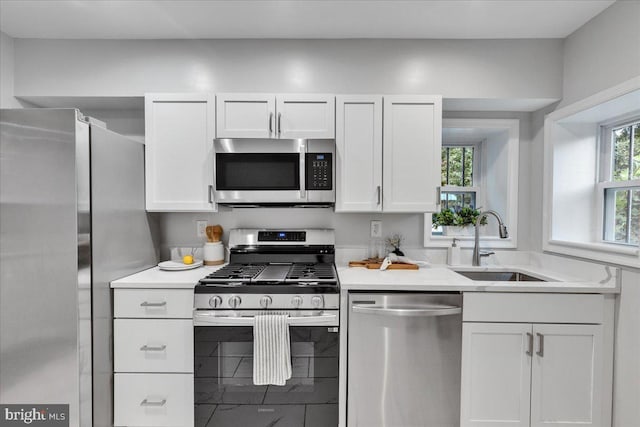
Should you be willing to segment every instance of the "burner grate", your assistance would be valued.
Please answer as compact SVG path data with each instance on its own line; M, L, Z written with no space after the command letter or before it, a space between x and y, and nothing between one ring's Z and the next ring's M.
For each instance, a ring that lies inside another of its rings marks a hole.
M256 277L266 268L267 264L228 264L228 265L218 270L207 276L207 279L220 280L250 280Z
M286 278L288 280L335 280L336 278L335 270L332 263L309 263L305 264L299 263L295 263L291 268Z

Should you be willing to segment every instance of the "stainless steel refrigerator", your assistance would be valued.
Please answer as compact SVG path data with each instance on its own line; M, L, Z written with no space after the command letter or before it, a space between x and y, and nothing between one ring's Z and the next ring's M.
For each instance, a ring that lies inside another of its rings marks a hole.
M153 240L152 225L145 211L144 194L144 146L92 123L76 109L2 109L0 117L0 404L69 404L69 426L112 426L113 375L112 338L112 304L109 281L151 267L157 262L157 248Z

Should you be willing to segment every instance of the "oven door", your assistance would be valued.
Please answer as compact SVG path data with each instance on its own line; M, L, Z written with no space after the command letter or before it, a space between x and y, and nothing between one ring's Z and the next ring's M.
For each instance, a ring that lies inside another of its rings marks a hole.
M226 204L242 203L246 204L281 203L307 203L307 197L305 189L305 164L306 140L273 140L247 139L249 140L219 139L214 141L215 163L215 189L214 194L216 202Z
M256 426L265 427L274 425L301 426L338 426L338 354L339 350L338 311L307 311L291 312L290 328L292 376L284 386L262 385L253 385L253 317L257 311L195 311L194 355L195 427L215 426L219 427Z

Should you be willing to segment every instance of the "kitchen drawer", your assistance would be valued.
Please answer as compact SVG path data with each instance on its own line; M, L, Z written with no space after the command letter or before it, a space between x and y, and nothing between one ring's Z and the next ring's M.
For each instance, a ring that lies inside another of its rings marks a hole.
M181 372L188 373L193 372L193 320L181 319L114 319L114 372Z
M465 292L463 299L463 321L484 322L513 322L536 323L560 323L599 324L603 322L604 302L604 295L594 294L564 294L522 293Z
M192 374L114 374L114 426L164 427L169 426L192 427L194 423L194 390Z
M114 292L114 318L192 318L193 304L193 290L189 289L116 289Z

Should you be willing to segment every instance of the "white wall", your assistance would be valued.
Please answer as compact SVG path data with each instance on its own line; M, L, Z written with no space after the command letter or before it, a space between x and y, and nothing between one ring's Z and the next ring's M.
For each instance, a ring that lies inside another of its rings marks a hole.
M21 96L140 96L146 92L215 91L366 93L418 93L441 94L446 98L524 99L559 99L561 95L562 63L562 41L558 39L528 40L62 40L16 39L16 77L15 94Z
M130 138L144 143L144 111L137 109L100 109L80 108L83 114L96 118L103 121L107 124L108 129Z
M14 39L2 32L0 32L0 108L21 108L20 104L14 97Z
M638 426L640 418L640 289L640 272L635 272L624 271L622 277L622 291L618 300L616 318L616 337L614 367L614 427L620 427Z
M640 14L640 2L619 0L564 40L563 98L559 106L565 106L640 75L640 26L637 21ZM622 294L617 298L616 321L616 337L614 367L615 372L613 417L614 427L638 426L640 416L640 349L640 271L623 271L621 282ZM541 250L542 238L542 224L543 140L543 123L545 114L551 112L555 108L547 108L532 114L532 140L534 149L531 154L531 163L536 165L531 174L529 198L536 209L532 211L530 230L534 249Z
M619 0L565 39L564 52L563 98L560 106L567 105L593 94L616 85L640 74L640 25L638 21L640 14L640 1Z

